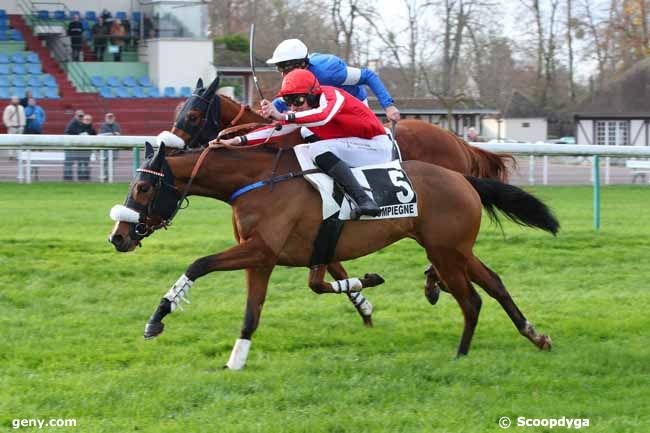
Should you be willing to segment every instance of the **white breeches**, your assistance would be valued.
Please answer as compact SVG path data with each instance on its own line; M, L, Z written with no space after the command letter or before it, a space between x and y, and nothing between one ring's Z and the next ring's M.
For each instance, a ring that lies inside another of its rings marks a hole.
M382 134L369 139L355 137L351 137L323 140L317 142L298 145L301 147L308 150L313 161L317 156L327 152L331 152L351 167L357 167L367 165L380 164L392 161L392 144L388 136Z

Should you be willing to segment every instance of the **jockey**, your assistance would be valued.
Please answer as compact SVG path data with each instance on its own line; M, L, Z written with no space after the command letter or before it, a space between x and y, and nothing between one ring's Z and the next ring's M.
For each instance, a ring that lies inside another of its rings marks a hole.
M302 126L309 127L322 141L299 145L307 149L314 163L337 182L348 194L357 205L359 215L379 216L380 209L372 198L368 196L349 168L392 161L392 144L383 125L369 108L360 101L345 91L331 86L321 86L316 77L306 69L297 69L285 75L279 95L292 110L281 114L270 101L262 101L263 115L278 120L283 129L277 131L275 125L265 126L246 135L220 142L231 145L263 143L269 138L289 134Z
M377 97L389 121L400 121L400 114L391 96L386 89L378 75L371 70L366 68L360 69L347 66L343 60L333 55L314 53L308 55L308 48L303 42L297 39L288 39L280 43L276 48L271 59L266 60L268 64L275 64L278 70L284 75L297 68L306 69L312 72L322 85L333 86L341 88L367 105L367 93L364 85L368 86ZM279 97L273 103L280 113L288 111L288 105Z

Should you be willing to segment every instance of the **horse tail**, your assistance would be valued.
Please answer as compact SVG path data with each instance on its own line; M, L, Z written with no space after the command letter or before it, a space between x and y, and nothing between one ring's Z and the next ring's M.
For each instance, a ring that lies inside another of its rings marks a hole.
M508 182L509 174L506 164L509 160L514 169L516 166L516 162L513 156L507 153L494 153L471 145L461 138L456 137L458 141L465 145L469 151L471 162L471 174L476 177L495 179L504 182Z
M518 187L492 179L480 178L472 176L464 176L479 194L482 204L493 222L501 224L496 210L498 209L514 222L520 225L538 228L556 235L560 227L560 223L546 204L531 194Z

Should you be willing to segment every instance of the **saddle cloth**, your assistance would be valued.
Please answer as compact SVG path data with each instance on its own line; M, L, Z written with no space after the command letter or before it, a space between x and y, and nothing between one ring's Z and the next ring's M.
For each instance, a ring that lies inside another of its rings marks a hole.
M378 217L361 216L362 220L414 217L418 215L416 194L406 173L402 168L399 159L386 163L359 167L351 169L360 185L365 189L367 194L375 199L382 211ZM335 186L333 179L324 173L317 173L303 176L318 191L322 199L322 214L324 220L338 213L338 220L349 220L354 219L353 202ZM317 168L306 150L299 147L293 147L302 170L308 170Z

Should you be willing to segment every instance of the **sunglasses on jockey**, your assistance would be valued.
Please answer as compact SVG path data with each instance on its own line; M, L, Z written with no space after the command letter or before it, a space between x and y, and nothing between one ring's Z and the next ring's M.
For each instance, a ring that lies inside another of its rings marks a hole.
M299 107L303 105L307 100L307 95L305 94L286 94L288 95L283 95L282 98L285 103L290 106L294 106Z
M285 74L295 69L302 68L305 64L305 59L301 59L297 60L292 60L276 63L276 67L279 72Z

